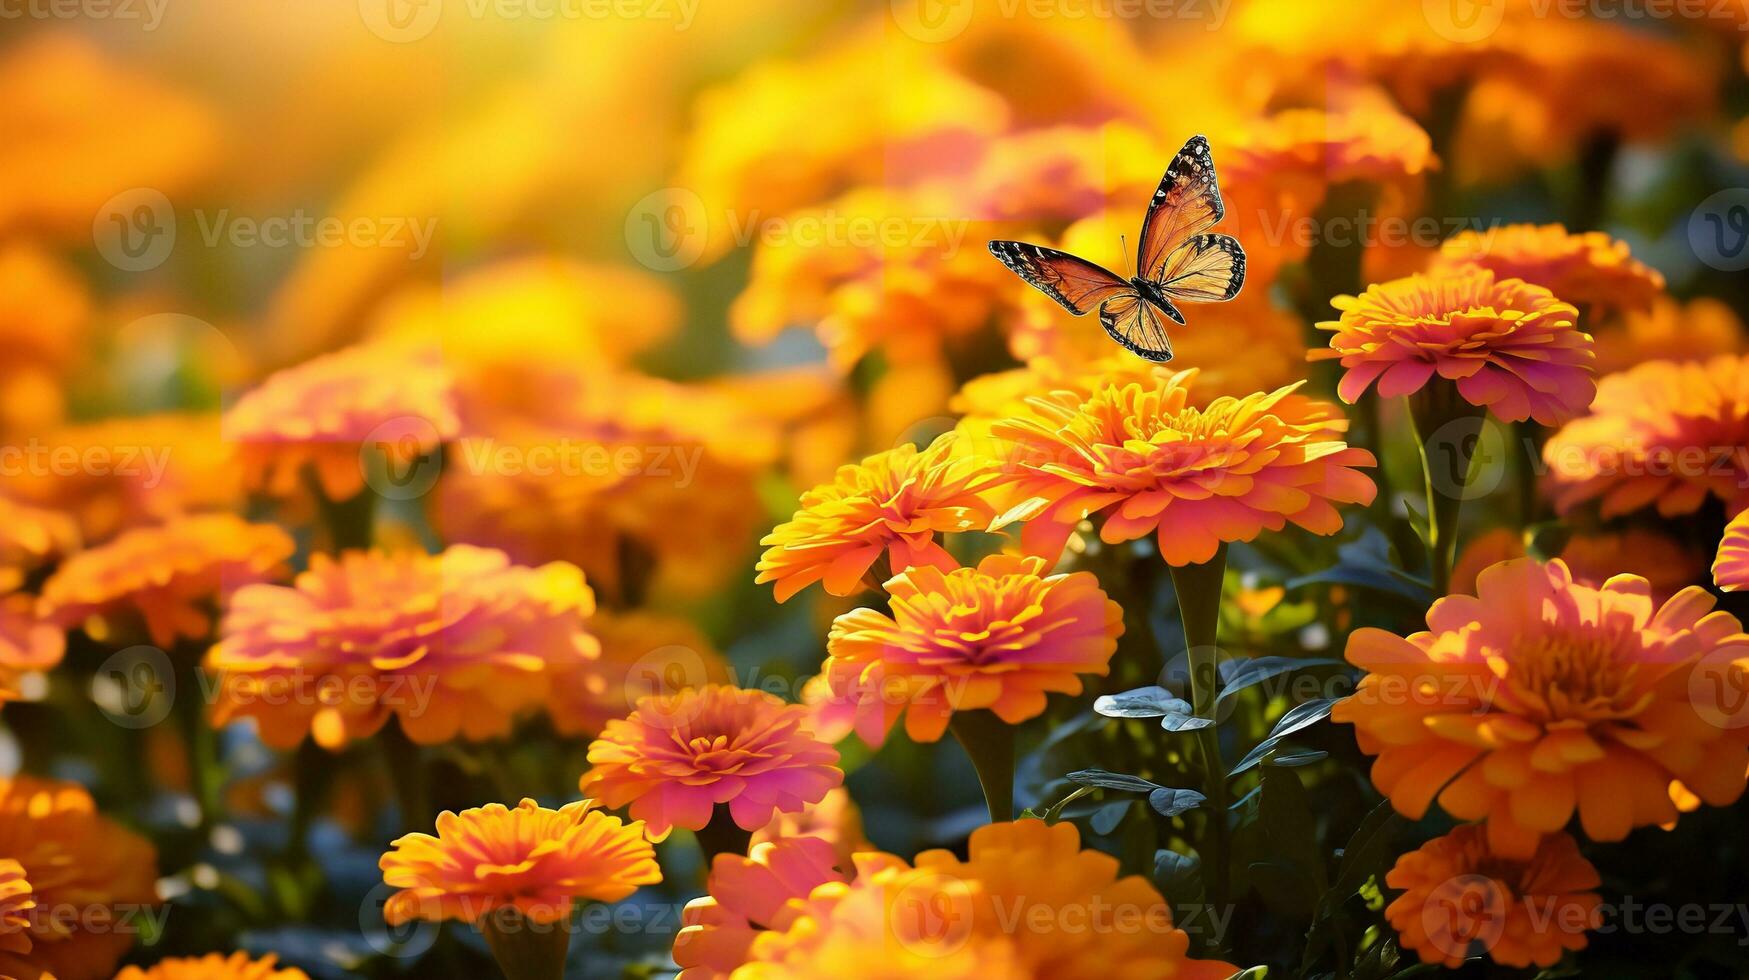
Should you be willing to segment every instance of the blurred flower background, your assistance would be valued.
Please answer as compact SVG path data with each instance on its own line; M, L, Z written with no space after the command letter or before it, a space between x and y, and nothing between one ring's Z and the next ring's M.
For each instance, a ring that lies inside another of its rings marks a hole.
M1749 742L1749 333L1749 6L1735 0L379 0L286 4L169 0L0 0L0 977L127 978L646 977L1136 977L1500 975L1749 976L1743 788ZM995 237L1043 243L1125 272L1144 208L1175 150L1205 133L1249 277L1233 302L1189 307L1169 367L1141 361L1010 274L984 248ZM1139 925L1075 923L1096 908L1131 909Z

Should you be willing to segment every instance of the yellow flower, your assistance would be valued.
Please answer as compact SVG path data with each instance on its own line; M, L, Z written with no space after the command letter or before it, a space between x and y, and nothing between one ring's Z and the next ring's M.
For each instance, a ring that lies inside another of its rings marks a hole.
M1749 510L1745 510L1730 521L1723 534L1712 569L1713 581L1722 591L1733 592L1749 587Z
M31 951L21 957L30 967L52 973L57 980L108 980L118 959L132 946L138 929L122 928L158 903L155 888L157 874L155 850L147 840L98 814L90 794L76 784L19 776L0 781L0 853L19 863L34 892L35 907L30 920Z
M1746 338L1743 323L1729 306L1715 299L1702 297L1683 303L1667 297L1658 297L1648 312L1630 312L1619 322L1600 329L1596 333L1599 372L1605 374L1623 371L1645 362L1657 360L1686 361L1705 361L1718 355L1744 352Z
M1361 750L1376 757L1372 781L1403 815L1419 820L1434 800L1459 820L1487 820L1488 848L1497 855L1522 858L1532 856L1542 835L1560 832L1576 814L1588 838L1619 841L1634 827L1676 820L1669 789L1676 782L1714 806L1730 805L1743 792L1749 747L1723 707L1708 698L1709 681L1749 657L1749 634L1700 587L1689 587L1658 607L1645 578L1617 574L1598 588L1576 584L1564 562L1517 559L1496 564L1479 575L1477 596L1453 595L1438 600L1427 614L1428 630L1404 638L1368 627L1349 635L1346 657L1367 672L1355 694L1336 705L1331 718L1354 725Z
M1381 399L1413 394L1437 377L1455 384L1460 397L1508 422L1531 418L1550 426L1585 410L1596 391L1590 369L1594 357L1591 337L1576 328L1577 310L1543 287L1512 279L1500 280L1487 269L1463 268L1437 275L1419 275L1372 286L1361 296L1338 296L1331 303L1342 313L1339 320L1318 323L1318 328L1332 332L1329 349L1311 351L1311 360L1339 359L1345 371L1337 391L1351 405L1375 382Z
M641 886L661 882L662 876L641 821L628 824L595 808L594 800L579 800L554 811L525 798L514 810L499 804L438 815L435 837L417 832L397 839L379 861L386 885L398 889L384 906L384 917L392 926L415 920L477 922L509 906L534 923L556 923L569 918L574 901L618 902Z
M143 621L153 643L168 649L179 639L202 640L214 625L206 609L215 602L222 606L237 589L281 577L296 547L291 537L277 526L249 523L234 515L219 513L174 518L163 525L133 529L103 545L75 554L61 564L42 586L40 616L65 628L94 625L89 620L107 621L118 613L135 612Z
M954 436L944 434L923 451L907 444L840 468L833 481L804 493L794 516L760 540L768 547L758 562L756 583L775 582L775 596L780 603L817 581L830 595L851 595L884 556L886 568L899 571L916 565L950 569L958 565L936 540L937 533L986 529L996 514L982 494L995 478L987 461L956 456Z
M1385 910L1403 948L1414 950L1422 961L1457 969L1470 957L1483 953L1500 965L1522 968L1554 966L1567 951L1582 950L1587 944L1585 932L1600 925L1601 897L1592 891L1602 883L1597 871L1581 854L1574 839L1565 833L1546 836L1530 856L1516 858L1492 853L1482 827L1466 824L1400 857L1385 878L1386 887L1404 891Z
M226 956L217 952L200 957L166 958L148 968L129 966L116 975L115 980L310 980L303 971L292 967L279 967L275 956L271 954L254 960L245 953L239 952Z
M277 747L294 747L307 732L328 750L377 733L393 714L412 741L432 745L460 737L479 740L507 735L516 716L545 703L552 679L599 655L598 647L583 625L594 608L594 597L579 568L560 562L534 568L515 565L501 552L455 544L440 555L351 551L335 559L318 553L292 586L254 585L236 592L206 664L221 680L212 720L219 726L242 717L255 718L263 741Z
M856 729L866 743L878 746L900 714L905 713L907 734L916 741L939 740L955 712L987 708L1010 725L1041 715L1049 692L1076 694L1082 690L1081 674L1105 675L1124 629L1121 607L1108 599L1091 572L1049 575L1047 559L991 555L976 567L946 571L926 566L908 568L885 584L891 598L892 617L874 609L862 608L836 618L827 641L829 655L822 669L835 695L858 704Z
M1541 225L1517 224L1480 231L1464 231L1445 241L1428 274L1439 277L1471 266L1491 270L1498 280L1518 279L1546 288L1563 302L1606 310L1645 311L1662 292L1666 283L1662 274L1631 257L1627 244L1600 232L1571 233L1560 224Z

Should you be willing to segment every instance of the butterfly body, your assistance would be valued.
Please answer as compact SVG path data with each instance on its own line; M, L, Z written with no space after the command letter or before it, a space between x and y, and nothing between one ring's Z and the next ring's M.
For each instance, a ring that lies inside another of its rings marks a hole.
M1026 243L1000 240L989 242L990 251L1007 267L1078 317L1098 308L1101 324L1115 341L1140 356L1157 361L1171 360L1172 352L1163 317L1181 325L1187 323L1175 302L1219 302L1231 299L1241 290L1245 274L1245 255L1239 243L1230 236L1206 232L1225 215L1206 138L1195 135L1174 158L1149 204L1138 245L1137 274L1126 280L1096 264L1064 252Z

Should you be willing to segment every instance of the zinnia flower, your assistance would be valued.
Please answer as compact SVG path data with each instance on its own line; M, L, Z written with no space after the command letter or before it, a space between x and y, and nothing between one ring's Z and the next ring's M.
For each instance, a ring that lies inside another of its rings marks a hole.
M1749 640L1734 617L1714 610L1714 598L1698 587L1687 588L1658 608L1645 578L1620 574L1597 589L1575 583L1565 563L1517 559L1499 563L1480 574L1476 596L1451 595L1437 601L1427 614L1428 630L1403 638L1373 627L1351 633L1345 657L1366 672L1355 694L1337 704L1331 718L1354 725L1362 751L1376 756L1372 780L1403 815L1420 820L1434 799L1455 819L1487 821L1489 849L1502 856L1529 857L1541 836L1562 830L1576 813L1588 838L1619 841L1634 827L1675 821L1671 784L1679 783L1711 805L1728 805L1742 793L1749 756L1743 738L1721 721L1721 706L1706 702L1708 669L1749 656Z
M788 928L814 888L826 883L846 881L854 865L842 861L828 842L815 838L801 837L752 844L747 856L725 853L714 856L707 882L707 896L688 902L683 913L681 930L675 936L673 957L682 969L677 980L724 980L746 960L754 938L763 930Z
M438 348L378 342L329 353L275 373L237 400L224 415L224 437L239 444L248 486L282 498L297 495L307 466L329 501L351 499L366 487L360 452L367 447L386 454L392 467L407 467L457 433L459 425L450 378Z
M1415 950L1422 961L1457 969L1467 958L1484 953L1501 965L1520 968L1553 966L1566 951L1582 950L1587 944L1585 932L1599 925L1600 896L1591 891L1601 884L1597 870L1584 858L1573 838L1564 833L1546 835L1530 856L1516 858L1493 853L1482 827L1466 824L1400 857L1384 879L1387 887L1404 891L1385 910L1403 948Z
M1661 603L1698 580L1705 568L1701 557L1668 534L1642 527L1629 527L1622 530L1572 534L1558 556L1567 566L1576 583L1596 588L1617 574L1636 574L1649 580L1654 601ZM1526 557L1527 551L1525 535L1509 528L1496 528L1470 539L1452 573L1452 591L1474 594L1477 577L1490 566L1509 559Z
M750 842L753 847L765 842L778 842L807 838L822 840L831 845L841 865L850 867L852 857L859 852L874 850L865 835L861 813L846 787L840 786L829 791L819 802L811 804L796 812L778 812L766 826L754 832Z
M213 723L221 725L240 717L255 718L264 742L280 748L295 746L307 732L328 750L378 732L392 714L415 743L437 744L460 736L475 741L507 734L516 715L544 703L552 676L595 658L599 650L583 624L594 608L594 596L577 567L557 562L536 568L514 565L504 553L457 544L439 555L350 551L335 559L318 553L292 586L259 585L239 590L221 626L221 640L207 657L207 667L221 676Z
M1112 544L1156 533L1160 553L1167 563L1178 566L1209 561L1223 543L1252 540L1263 530L1280 530L1289 522L1318 534L1334 534L1342 525L1335 504L1371 502L1377 490L1355 467L1375 465L1373 455L1340 440L1348 423L1333 406L1295 394L1296 385L1240 398L1222 396L1200 407L1191 402L1192 369L1153 385L1104 386L1086 400L1067 392L1030 400L1035 417L996 423L993 434L1014 444L1003 449L1008 491L1025 502L1000 517L994 526L1028 520L1021 543L1027 553L1055 560L1080 521L1103 512L1102 540Z
M1698 297L1684 304L1667 297L1658 297L1647 312L1630 312L1618 322L1600 330L1595 334L1599 372L1606 375L1654 360L1687 361L1706 361L1719 355L1742 353L1747 339L1743 323L1729 305L1709 297Z
M308 980L308 975L298 968L277 966L277 957L271 954L255 960L244 953L238 952L227 956L217 953L199 957L170 958L162 960L148 968L129 966L116 975L115 980Z
M30 953L32 946L29 931L31 924L31 914L36 907L32 889L22 865L14 859L0 859L0 953Z
M384 919L393 926L414 920L477 922L509 906L531 922L552 923L568 919L574 900L618 902L641 886L662 881L653 850L640 822L627 823L596 808L595 801L584 799L552 811L526 798L514 809L495 803L457 813L446 810L437 817L437 837L415 832L397 839L379 861L387 885L399 889L384 905Z
M995 477L984 460L956 456L953 437L944 434L923 451L907 444L840 468L833 481L802 494L797 514L760 540L768 548L759 561L756 583L775 582L775 596L780 603L814 582L821 582L828 594L851 595L884 554L887 567L896 571L924 565L950 570L958 564L935 540L936 533L986 529L996 513L982 494Z
M1749 505L1749 462L1744 447L1749 444L1749 356L1724 355L1703 363L1650 362L1602 379L1590 414L1569 423L1550 438L1543 450L1558 512L1564 513L1595 498L1605 519L1654 505L1663 517L1694 513L1711 494L1724 502L1732 514Z
M800 908L784 908L788 928L769 929L754 936L748 963L732 974L735 980L836 977L852 980L900 975L1011 980L1144 980L1224 980L1238 971L1228 963L1187 959L1188 935L1173 926L1170 912L1161 894L1142 876L1118 877L1119 860L1094 850L1082 850L1075 824L1023 820L985 825L972 833L964 861L946 849L919 853L913 869L892 858L860 868L854 882L818 885Z
M34 893L35 909L30 919L30 953L17 955L32 968L50 973L58 980L109 980L118 960L132 945L138 929L122 927L158 902L155 887L157 872L155 850L147 840L100 815L89 793L76 784L21 776L0 780L0 853L19 864Z
M768 824L775 812L792 812L817 801L842 781L838 751L819 741L806 725L808 710L763 692L709 684L674 696L644 696L627 718L610 721L588 750L589 769L580 780L582 792L597 795L608 808L630 807L631 816L648 822L651 840L662 841L677 826L697 831L711 821L715 804L727 804L735 825L750 832Z
M1544 287L1565 303L1616 311L1648 309L1666 286L1663 275L1633 258L1626 243L1597 231L1574 233L1559 224L1541 225L1519 224L1462 232L1445 241L1428 274L1436 278L1470 267L1488 269L1500 280L1516 279Z
M79 546L79 530L70 517L58 511L35 507L0 496L0 594L18 589L29 574L53 558L70 553Z
M687 687L730 681L728 665L691 619L642 610L623 612L600 611L588 620L588 629L600 644L600 657L575 663L554 673L548 699L548 710L556 729L563 735L597 735L609 720L626 716L642 695L655 693L670 697Z
M1486 269L1466 268L1437 276L1416 275L1370 287L1362 296L1337 296L1331 303L1342 313L1339 320L1318 323L1318 328L1334 332L1328 349L1309 353L1311 360L1339 358L1346 371L1337 390L1344 401L1353 404L1376 380L1379 397L1390 398L1417 392L1435 375L1455 383L1462 398L1507 422L1531 418L1550 426L1585 410L1596 390L1589 370L1594 356L1591 337L1576 328L1577 310L1545 288L1518 280L1500 280Z
M1715 584L1723 591L1737 591L1749 586L1749 510L1745 510L1730 521L1723 534L1712 569Z
M1124 627L1121 608L1107 597L1091 572L1049 575L1047 559L991 555L977 566L944 572L932 567L913 567L887 582L893 615L863 607L836 618L828 638L829 656L822 669L837 696L858 701L857 730L865 742L878 747L900 714L905 713L907 735L920 742L940 739L955 711L989 709L1010 725L1041 715L1049 692L1076 694L1082 690L1081 674L1105 675Z
M237 589L280 577L297 546L290 536L275 525L252 524L233 514L223 513L174 518L166 524L128 531L108 543L70 556L43 584L39 615L67 629L96 617L102 621L127 610L140 615L154 644L168 649L179 638L198 640L207 636L213 624L206 607L215 602L222 605Z

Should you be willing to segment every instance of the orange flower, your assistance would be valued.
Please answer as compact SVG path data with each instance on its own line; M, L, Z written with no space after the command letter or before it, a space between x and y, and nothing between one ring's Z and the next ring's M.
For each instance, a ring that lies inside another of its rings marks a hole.
M216 601L222 605L239 588L281 577L296 547L291 537L275 525L249 523L234 515L221 513L174 518L161 526L134 529L101 546L74 555L61 564L43 585L39 615L67 629L96 618L101 622L130 609L143 619L153 643L167 649L179 639L200 640L207 636L213 626L205 605Z
M19 685L22 674L51 669L60 663L65 651L65 631L53 624L42 621L34 613L32 599L27 594L0 595L0 703L20 697Z
M1437 601L1426 616L1430 630L1402 638L1374 627L1355 631L1348 640L1346 659L1367 672L1355 694L1336 705L1331 718L1354 725L1361 750L1376 756L1372 780L1402 814L1419 820L1435 798L1458 820L1487 820L1489 848L1496 854L1523 858L1534 854L1539 836L1563 830L1576 812L1587 836L1598 841L1620 841L1634 827L1675 821L1669 787L1677 782L1712 805L1729 805L1743 792L1749 753L1732 717L1706 694L1713 674L1749 657L1749 635L1699 587L1690 587L1657 608L1645 578L1619 574L1597 589L1575 583L1565 563L1515 559L1495 565L1480 574L1477 596L1451 595Z
M1749 586L1749 510L1745 510L1730 521L1723 534L1712 569L1715 584L1723 591L1737 591Z
M1573 534L1557 556L1567 565L1577 583L1596 588L1617 574L1637 574L1649 580L1654 601L1662 603L1701 577L1703 563L1699 556L1664 532L1632 526L1623 530ZM1475 582L1482 571L1495 563L1527 555L1525 537L1512 529L1495 528L1469 540L1452 572L1452 591L1475 594Z
M391 467L406 467L456 434L459 426L449 374L437 349L379 342L326 354L271 375L236 401L224 415L224 438L238 443L247 486L281 497L296 496L308 466L328 500L339 501L353 498L366 486L360 451L370 447L388 455Z
M45 250L22 240L0 246L0 348L8 352L7 362L0 369L0 432L36 432L63 419L65 397L62 381L80 356L92 308L84 285L69 266Z
M277 957L271 954L254 960L245 953L239 952L226 956L215 952L202 957L169 958L162 960L148 968L129 966L116 975L115 980L309 980L308 975L298 968L277 966Z
M1742 321L1728 305L1712 298L1701 297L1684 304L1667 297L1658 297L1648 312L1631 312L1620 322L1597 332L1598 371L1605 374L1618 372L1652 360L1703 361L1721 354L1741 353L1745 346L1746 335Z
M155 888L157 873L155 851L148 841L98 814L90 794L76 784L19 776L0 781L0 851L19 864L34 891L35 908L30 919L31 951L21 957L32 968L52 973L59 980L108 980L118 959L132 946L137 929L120 927L158 904Z
M887 567L898 571L920 564L949 570L958 564L935 540L936 533L986 529L996 513L981 494L994 478L984 460L956 457L953 437L945 435L920 451L910 444L865 458L861 463L840 467L833 481L802 494L797 514L760 540L768 548L759 561L756 583L775 582L775 596L781 603L815 581L821 582L828 594L850 596L884 554Z
M753 832L750 843L754 846L766 842L782 842L799 839L816 839L824 841L832 847L841 866L850 867L854 854L874 849L864 834L861 813L846 787L840 786L829 791L819 802L810 804L797 812L778 812L765 827Z
M641 610L625 612L600 611L588 620L588 628L601 645L600 658L575 663L555 673L548 698L548 711L561 735L598 735L607 722L630 713L639 697L652 692L671 697L686 687L729 682L729 667L702 632L689 619Z
M1404 890L1385 910L1403 948L1415 950L1422 961L1456 969L1467 959L1484 952L1497 963L1512 967L1551 967L1568 951L1582 950L1587 944L1586 931L1598 927L1601 897L1592 891L1602 883L1596 870L1582 855L1574 839L1565 833L1546 835L1528 858L1494 854L1482 827L1466 824L1400 857L1384 879L1388 888Z
M828 842L813 838L799 837L752 844L746 856L725 853L714 856L707 882L707 896L687 903L673 947L674 960L682 969L677 980L726 980L735 969L745 963L755 937L764 930L789 928L813 890L823 884L846 881L854 865L836 854ZM866 861L876 855L862 855Z
M1541 225L1518 224L1481 230L1464 231L1445 241L1428 274L1437 277L1456 273L1469 266L1490 270L1499 280L1516 279L1541 286L1566 303L1612 310L1647 311L1666 286L1663 275L1633 258L1626 243L1596 231L1573 234L1560 224Z
M1665 518L1695 512L1710 494L1724 501L1730 514L1749 506L1749 462L1742 447L1749 444L1749 356L1724 355L1703 363L1650 362L1602 379L1590 414L1567 424L1550 438L1543 450L1558 511L1564 514L1586 501L1597 499L1605 519L1654 505Z
M754 935L748 963L733 973L735 980L840 977L852 980L900 975L991 980L1144 980L1223 980L1238 971L1228 963L1187 959L1188 936L1175 926L1161 894L1142 876L1118 877L1118 859L1094 850L1082 850L1075 824L1025 820L983 826L972 833L964 861L946 849L919 853L913 868L891 858L869 861L852 883L832 882L817 886L805 902L785 906L780 913L789 923Z
M51 559L70 553L79 546L79 532L72 519L62 512L30 506L0 495L0 594L18 589L29 574Z
M1362 296L1337 296L1331 303L1342 313L1339 320L1318 323L1319 329L1333 331L1329 349L1310 352L1312 361L1339 358L1346 371L1337 390L1344 401L1352 404L1377 380L1379 397L1391 398L1420 391L1434 375L1454 383L1467 402L1487 409L1504 422L1531 418L1550 426L1585 410L1596 391L1591 376L1592 338L1575 327L1578 311L1545 288L1514 279L1500 280L1489 270L1465 267L1440 276L1415 275L1370 287Z
M17 860L0 858L0 954L28 954L32 948L30 933L32 914L37 907L32 888L26 877L24 868ZM0 963L0 970L10 964Z
M577 900L616 902L630 896L639 886L660 883L662 876L641 822L627 823L596 808L595 801L584 799L552 811L526 798L514 809L495 803L457 813L446 810L437 817L437 837L415 832L397 839L379 861L386 885L399 889L384 905L384 919L393 926L414 920L477 922L504 907L514 908L529 921L542 924L565 921Z
M349 740L372 736L394 715L413 742L435 745L458 737L479 740L507 735L516 716L545 702L552 676L598 656L598 646L583 624L594 608L594 596L578 568L559 562L535 568L513 565L504 553L457 544L439 555L351 551L335 559L318 553L292 586L258 585L238 591L221 627L222 638L207 657L207 668L221 677L213 723L254 717L264 741L278 748L293 747L309 732L322 747L336 751Z
M1295 394L1295 385L1238 399L1224 396L1199 407L1191 403L1192 369L1152 385L1105 386L1086 399L1067 392L1031 400L1034 416L996 423L993 434L1013 444L1003 448L1008 492L1026 501L997 520L996 526L1028 520L1021 542L1025 552L1055 560L1080 521L1103 512L1102 539L1112 544L1156 533L1161 556L1176 567L1210 560L1223 543L1253 540L1263 529L1279 530L1290 522L1315 533L1334 534L1342 525L1335 504L1370 502L1377 488L1354 467L1375 465L1371 454L1340 441L1348 423L1333 406Z
M1081 674L1105 675L1124 629L1121 608L1107 598L1090 572L1049 575L1047 559L991 555L974 568L959 568L945 573L933 567L913 567L885 583L891 598L892 617L872 608L858 609L837 618L831 628L824 671L836 696L858 702L856 730L866 743L878 747L900 714L905 713L907 734L916 741L936 741L943 735L954 712L988 708L1010 725L1041 715L1049 692L1076 694L1082 690Z
M763 692L709 684L674 696L644 696L627 718L610 721L588 750L590 769L581 776L581 791L598 795L608 808L630 807L632 817L648 821L651 840L663 841L676 826L698 831L711 821L715 804L727 804L735 825L752 832L770 822L775 812L793 812L819 800L843 779L836 750L818 740L805 724L808 710Z

